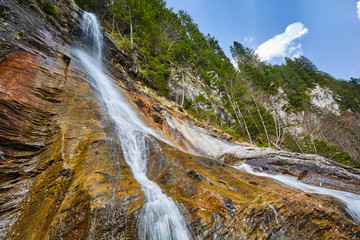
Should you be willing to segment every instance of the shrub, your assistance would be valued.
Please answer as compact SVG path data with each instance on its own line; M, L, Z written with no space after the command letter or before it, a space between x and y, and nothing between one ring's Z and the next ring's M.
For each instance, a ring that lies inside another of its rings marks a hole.
M54 5L53 5L48 1L43 1L38 3L40 7L46 14L56 17L58 16L58 13Z
M168 67L167 63L163 63L157 58L153 58L155 57L148 56L147 58L147 62L144 67L144 71L142 76L145 83L152 88L157 91L158 94L165 96L168 94L167 84L170 74L169 65Z

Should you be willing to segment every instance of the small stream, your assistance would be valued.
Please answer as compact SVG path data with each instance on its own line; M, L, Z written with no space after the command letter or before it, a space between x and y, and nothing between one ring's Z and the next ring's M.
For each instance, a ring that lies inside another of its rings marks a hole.
M346 210L353 218L360 225L360 195L348 192L310 185L303 182L294 177L285 175L276 175L263 172L259 172L255 171L251 166L243 162L241 165L234 167L236 168L252 174L257 176L268 177L276 180L284 184L297 189L301 190L305 192L319 194L328 195L340 200L346 205Z

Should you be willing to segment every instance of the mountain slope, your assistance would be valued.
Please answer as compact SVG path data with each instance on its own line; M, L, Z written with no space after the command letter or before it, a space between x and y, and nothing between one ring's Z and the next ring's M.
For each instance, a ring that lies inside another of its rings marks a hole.
M359 143L360 138L359 134L360 88L359 82L354 78L349 82L337 80L329 75L318 70L308 58L287 59L283 65L272 65L260 61L253 50L235 42L231 49L238 69L235 69L222 50L214 37L202 34L190 16L184 11L176 13L166 7L166 2L162 0L137 2L132 0L122 1L77 1L79 6L99 14L105 27L120 47L134 56L140 67L137 79L167 98L174 101L196 118L205 120L210 124L231 134L235 139L266 147L272 147L299 152L319 154L348 165L359 167L360 154ZM338 129L335 133L332 129Z
M145 197L141 187L132 174L116 135L114 123L98 99L98 88L91 80L74 51L81 46L78 21L82 11L71 1L51 1L57 12L55 16L36 1L0 1L1 20L0 25L1 48L0 75L0 160L0 239L139 239L139 222L142 218ZM347 204L327 195L311 194L286 186L268 178L254 176L234 167L245 160L257 161L258 168L267 166L270 170L294 175L310 183L318 184L326 181L329 187L359 194L359 171L317 156L297 154L272 149L238 146L223 140L231 140L230 136L192 117L186 111L142 85L144 66L140 61L141 50L134 48L134 54L129 54L115 44L115 40L105 34L104 39L105 50L103 66L108 76L116 86L115 90L123 93L129 104L146 124L163 136L164 140L154 139L156 148L149 148L147 176L161 187L164 193L178 204L194 239L256 239L260 238L279 239L335 238L356 239L360 232L360 228L356 219L346 211ZM212 87L197 79L198 84L204 87L203 96L194 100L199 109L211 104L206 97L206 91L219 91L220 98L211 101L221 101L221 88ZM224 107L220 121L229 122L225 127L229 127L235 122ZM175 65L173 73L189 72L183 79L191 84L192 72ZM259 106L259 111L265 116L266 109ZM220 152L228 147L234 151Z

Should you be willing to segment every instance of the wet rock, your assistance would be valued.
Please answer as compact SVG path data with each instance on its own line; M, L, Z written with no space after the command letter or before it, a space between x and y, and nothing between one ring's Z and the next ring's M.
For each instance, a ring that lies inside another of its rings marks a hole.
M299 180L302 180L303 182L320 186L325 187L352 192L360 195L360 175L358 174L359 170L353 169L348 169L344 166L339 166L338 164L330 165L334 162L326 162L318 161L312 156L308 156L308 159L293 158L289 157L284 159L279 159L279 157L264 158L260 158L244 161L248 164L257 168L261 168L270 173L277 174L283 174L293 176L297 176ZM233 161L236 162L236 158L233 157ZM319 159L323 160L320 156Z
M103 112L96 95L78 61L72 54L71 43L76 36L72 35L77 24L77 15L75 10L64 19L72 28L59 30L59 26L48 24L47 18L39 15L38 8L34 11L21 7L14 1L1 1L0 5L5 17L0 24L0 37L4 38L1 44L0 71L0 148L1 152L0 175L0 239L71 239L128 238L135 238L137 217L143 203L143 195L139 186L132 176L129 169L121 155L121 150L111 139L111 123ZM73 6L65 2L57 8L61 14ZM13 40L11 36L21 30L20 38Z
M306 171L303 171L299 174L298 179L298 180L302 180L303 179L308 175L309 171L308 170L304 170Z
M225 199L223 203L223 207L225 208L228 215L232 218L234 218L236 216L235 212L235 208L231 199Z
M137 239L138 218L144 203L143 193L123 158L112 122L104 112L97 98L95 86L91 84L77 58L72 52L71 43L76 41L78 9L69 1L59 1L57 6L61 23L54 23L37 8L35 1L26 1L20 6L17 1L0 1L1 22L0 27L0 168L0 239ZM195 239L342 239L356 239L360 234L360 228L345 212L343 204L329 197L305 193L279 184L270 179L258 177L237 170L227 165L245 161L266 171L283 172L297 176L303 172L302 180L314 183L319 180L348 189L358 186L351 169L330 166L319 160L316 164L310 164L308 159L301 159L296 155L269 155L256 158L249 154L246 159L228 155L229 161L191 155L158 140L158 145L149 147L148 177L159 184L165 193L178 204ZM131 90L126 96L138 105L142 117L149 125L154 126L166 136L179 135L173 143L183 150L202 151L188 140L175 125L170 126L168 115L173 113L141 92L133 79L137 73L137 68L132 58L116 47L115 43L107 38L104 66L121 91ZM245 149L249 152L258 150Z
M193 170L191 170L187 172L188 176L189 176L194 180L199 182L203 180L203 177L195 171Z
M148 176L155 181L163 188L167 195L178 201L196 238L201 239L213 238L215 236L222 239L303 239L316 235L321 239L327 236L340 237L347 236L348 239L355 239L360 229L358 225L345 217L346 213L342 210L343 204L329 197L307 194L279 184L268 178L255 177L227 166L210 163L216 161L208 159L189 155L174 149L161 143L163 164L161 172L151 173L152 165L157 163L158 156L152 156L149 162L149 171ZM200 182L194 177L195 173L206 180ZM173 181L161 181L163 174Z

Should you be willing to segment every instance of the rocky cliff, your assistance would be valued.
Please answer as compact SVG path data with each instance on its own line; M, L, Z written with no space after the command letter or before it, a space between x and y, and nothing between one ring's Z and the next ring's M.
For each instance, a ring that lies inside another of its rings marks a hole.
M123 156L123 152L113 130L114 124L97 99L96 86L91 83L73 50L80 45L78 20L81 12L71 0L54 2L59 13L57 17L46 14L35 1L1 1L0 6L0 62L0 239L137 239L139 218L144 202L144 193L132 174ZM161 150L149 149L147 176L161 187L166 195L172 198L180 208L190 231L194 239L360 239L360 223L348 212L346 203L327 195L307 193L287 186L269 178L252 175L234 167L245 160L259 169L296 176L306 182L359 194L360 176L358 171L314 155L293 154L276 150L236 146L226 142L226 135L190 122L190 117L166 104L164 99L145 93L144 88L134 81L138 73L136 61L116 46L110 38L105 37L105 57L104 64L108 75L138 111L144 121L159 132L166 141L157 140Z

